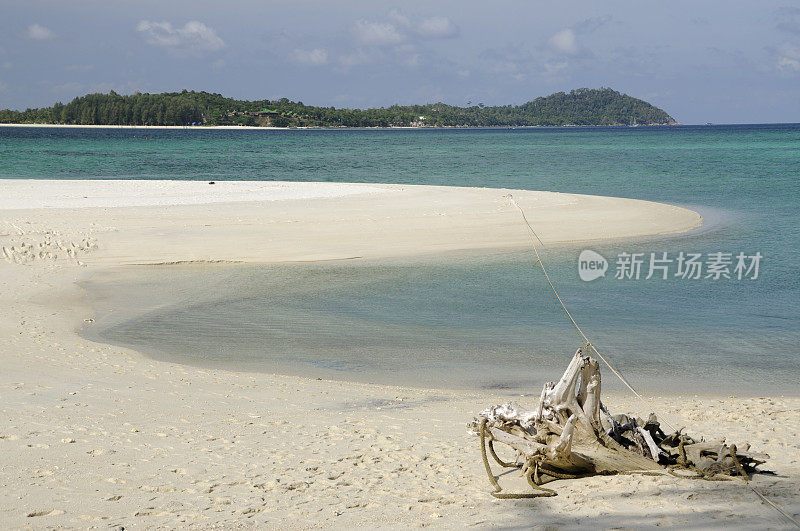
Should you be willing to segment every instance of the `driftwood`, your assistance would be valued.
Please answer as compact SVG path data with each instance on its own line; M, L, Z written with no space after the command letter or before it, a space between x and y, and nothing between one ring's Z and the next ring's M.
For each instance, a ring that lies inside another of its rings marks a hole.
M740 451L735 445L693 439L679 430L669 435L663 432L655 415L651 414L646 421L624 415L611 416L601 401L601 379L598 362L578 349L559 382L545 383L537 409L530 412L513 403L487 408L467 427L481 438L484 462L497 497L519 497L550 496L556 493L540 486L553 480L625 473L662 473L683 468L693 477L744 476L746 480L768 456L748 452L749 445ZM501 494L497 479L492 473L487 454L501 466L519 468L536 492L525 495ZM505 462L495 454L494 443L503 443L515 451L515 462Z

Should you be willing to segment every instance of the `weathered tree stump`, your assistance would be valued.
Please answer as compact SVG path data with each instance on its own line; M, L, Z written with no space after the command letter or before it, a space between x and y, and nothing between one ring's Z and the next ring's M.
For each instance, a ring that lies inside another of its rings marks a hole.
M480 436L485 466L497 498L550 496L556 493L540 486L553 480L625 473L664 473L675 468L689 470L694 477L749 476L768 456L748 452L749 445L743 450L725 444L724 440L713 442L698 441L678 431L670 435L664 434L654 413L645 421L623 415L612 416L601 402L601 377L598 362L578 349L560 380L545 384L537 408L531 412L511 403L487 408L468 426L472 432ZM504 494L491 470L487 453L501 466L519 468L536 492L523 495ZM494 442L507 445L516 452L516 460L511 463L504 462L494 451Z

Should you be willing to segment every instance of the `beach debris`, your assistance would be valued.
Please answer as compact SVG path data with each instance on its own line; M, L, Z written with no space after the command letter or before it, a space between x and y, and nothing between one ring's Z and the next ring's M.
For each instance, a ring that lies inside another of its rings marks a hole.
M74 260L81 264L78 258L98 248L97 241L91 237L81 237L69 241L59 238L59 234L47 230L43 235L24 235L24 238L11 238L6 245L0 246L0 258L11 263L24 264L36 261L57 261L61 259Z
M33 511L26 513L26 517L30 518L46 516L53 516L65 514L64 510L45 509Z
M682 433L682 429L666 435L654 413L645 420L624 415L611 415L601 401L601 379L598 361L578 349L560 380L545 384L537 409L527 410L512 402L487 408L467 426L469 431L480 437L484 464L494 491L492 495L499 498L525 498L556 495L555 491L541 485L560 479L574 479L592 476L636 473L662 475L668 473L682 477L694 477L706 479L723 479L737 476L746 481L769 456L749 452L749 444L740 449L723 441L708 442ZM489 456L502 468L519 468L534 492L521 494L504 493L491 469ZM503 443L515 452L514 461L506 462L496 454L494 443Z

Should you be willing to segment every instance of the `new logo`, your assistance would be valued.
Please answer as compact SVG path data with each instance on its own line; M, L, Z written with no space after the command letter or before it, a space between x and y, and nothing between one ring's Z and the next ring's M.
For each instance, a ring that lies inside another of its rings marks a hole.
M578 272L581 280L589 282L594 280L600 277L604 277L608 267L608 262L603 256L596 252L591 250L584 250L579 254L578 267Z

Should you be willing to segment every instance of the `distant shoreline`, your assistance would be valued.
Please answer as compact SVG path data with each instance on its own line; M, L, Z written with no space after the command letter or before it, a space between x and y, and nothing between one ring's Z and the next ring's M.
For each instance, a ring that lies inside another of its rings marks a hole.
M661 127L672 127L686 125L681 123L663 124L640 124L634 127L626 124L606 125L551 125L547 126L539 125L515 126L511 125L493 126L399 126L377 127L287 127L222 125L180 126L123 125L43 124L34 123L28 124L8 123L10 124L0 124L0 127L33 128L32 127L58 128L117 129L157 129L180 130L274 130L282 131L291 130L424 130L455 129L512 129L591 128L609 127L618 128Z

